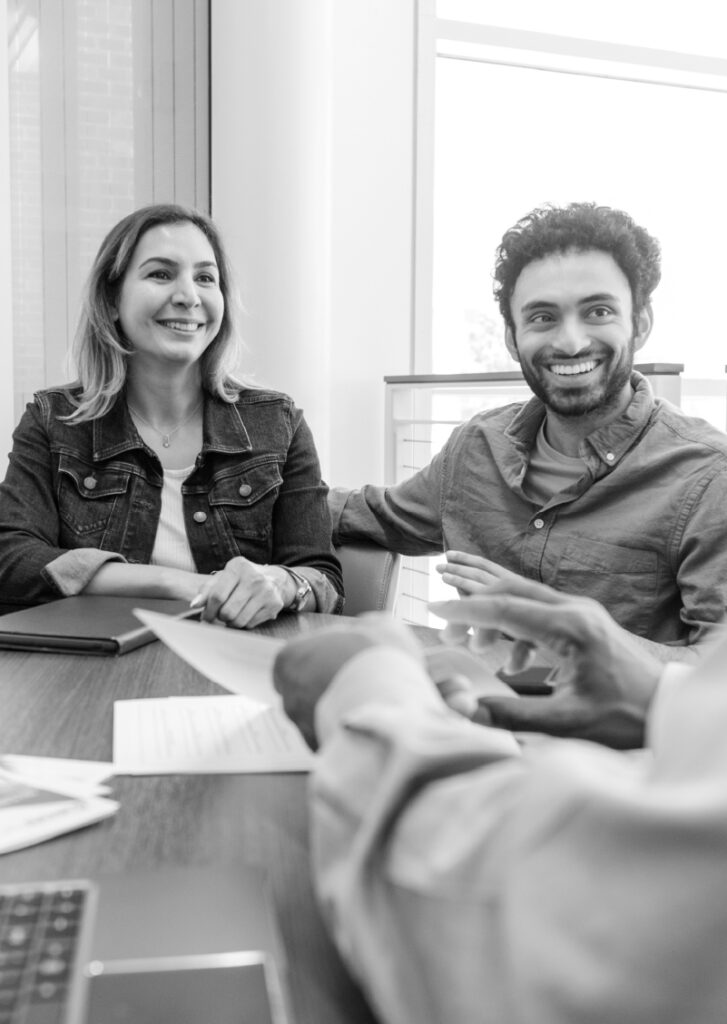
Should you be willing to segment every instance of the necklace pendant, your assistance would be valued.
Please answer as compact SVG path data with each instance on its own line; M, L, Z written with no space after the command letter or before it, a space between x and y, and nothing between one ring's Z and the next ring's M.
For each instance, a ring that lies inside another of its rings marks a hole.
M168 448L170 447L170 436L168 435L162 435L162 443L163 447Z

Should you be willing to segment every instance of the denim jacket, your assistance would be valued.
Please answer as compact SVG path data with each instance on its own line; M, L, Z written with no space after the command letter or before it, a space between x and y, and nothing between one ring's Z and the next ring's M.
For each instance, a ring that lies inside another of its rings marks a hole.
M74 426L57 419L73 410L66 387L40 391L29 405L13 435L13 448L5 481L0 487L0 603L18 608L81 592L102 564L110 560L149 564L160 514L163 471L157 456L141 439L131 419L123 393L105 416ZM202 450L182 488L185 527L198 573L218 571L234 556L241 555L256 563L301 566L315 593L319 612L339 612L342 605L342 580L339 564L332 549L330 519L313 438L301 412L287 396L273 391L248 389L232 405L205 394Z
M541 507L523 491L523 482L545 409L538 399L481 413L455 430L439 454L411 479L389 488L367 486L354 493L336 489L330 495L335 543L365 538L407 555L429 555L449 549L482 555L525 577L545 582L561 591L589 596L600 601L620 624L633 633L670 648L653 651L663 658L678 656L672 647L699 643L713 624L722 621L727 603L727 436L702 420L690 417L665 401L655 399L647 380L635 371L632 378L633 398L620 417L589 435L580 445L585 468L582 478Z

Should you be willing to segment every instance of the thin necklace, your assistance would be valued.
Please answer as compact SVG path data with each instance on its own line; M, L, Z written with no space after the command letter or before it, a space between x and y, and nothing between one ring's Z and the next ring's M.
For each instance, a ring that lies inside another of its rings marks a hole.
M172 437L184 426L192 419L203 404L203 397L189 415L171 430L167 432L162 432L147 420L133 407L127 402L129 410L139 421L148 427L161 437L162 441L162 445L165 449L170 447Z

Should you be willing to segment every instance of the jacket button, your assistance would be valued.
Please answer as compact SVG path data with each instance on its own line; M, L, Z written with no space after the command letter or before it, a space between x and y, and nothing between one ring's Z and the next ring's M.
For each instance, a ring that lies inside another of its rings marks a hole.
M533 525L535 529L539 530L543 528L545 524L543 518L538 518L534 520Z
M239 494L243 497L248 497L252 492L252 488L248 483L243 483L239 488Z
M207 514L202 510L194 512L193 517L194 521L198 523L204 523L207 519Z
M87 476L83 482L85 487L89 490L94 490L97 486L97 480L92 476Z

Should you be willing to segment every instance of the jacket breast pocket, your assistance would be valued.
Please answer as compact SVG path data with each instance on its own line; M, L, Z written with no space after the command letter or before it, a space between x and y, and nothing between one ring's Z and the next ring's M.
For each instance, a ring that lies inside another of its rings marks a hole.
M61 526L61 542L69 546L100 547L109 530L121 525L118 520L123 517L124 499L129 487L130 473L120 468L100 468L84 464L69 456L61 456L59 463L58 503Z
M579 594L593 598L605 606L618 623L630 631L641 635L648 632L657 602L659 579L659 560L656 553L648 550L628 547L582 537L572 539L566 544L558 564L554 586L566 593Z
M283 481L278 460L268 457L263 460L257 460L218 477L214 482L209 494L209 504L221 517L235 540L268 542L272 534L273 509ZM244 544L241 554L247 554Z

